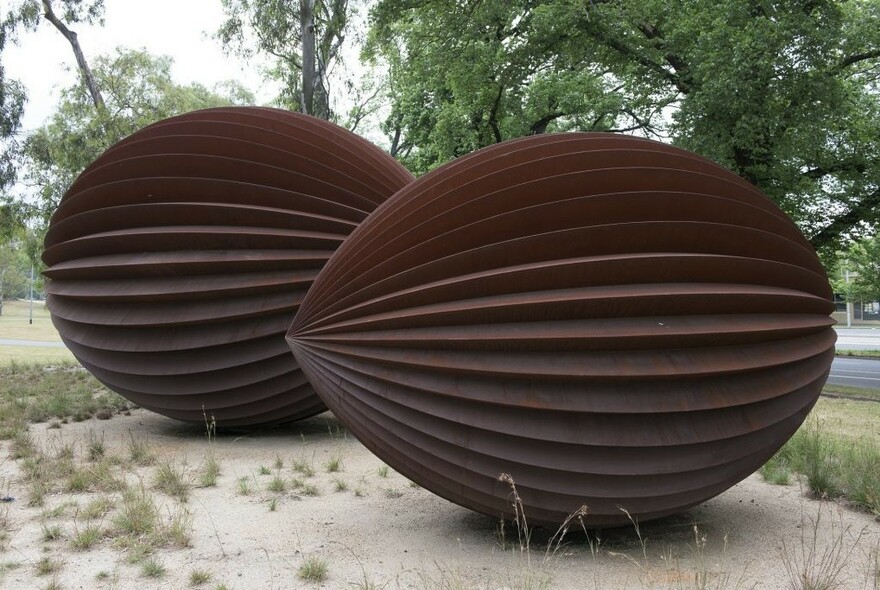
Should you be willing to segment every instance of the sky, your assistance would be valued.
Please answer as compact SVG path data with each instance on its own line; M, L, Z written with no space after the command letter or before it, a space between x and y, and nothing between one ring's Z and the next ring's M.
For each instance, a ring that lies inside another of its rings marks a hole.
M151 54L171 56L174 60L172 75L177 83L199 82L209 87L220 81L234 79L255 92L259 102L268 102L274 95L273 89L264 83L257 68L235 57L225 57L219 42L211 38L223 20L220 0L151 0L147 2L136 2L132 0L105 0L105 27L77 24L69 27L78 34L79 41L87 60L91 63L99 55L112 53L119 46L135 49L146 48ZM50 23L43 21L36 32L20 32L18 45L8 44L2 55L7 77L21 81L27 87L29 99L25 109L24 131L38 127L50 116L58 102L60 90L76 83L76 63L70 44Z

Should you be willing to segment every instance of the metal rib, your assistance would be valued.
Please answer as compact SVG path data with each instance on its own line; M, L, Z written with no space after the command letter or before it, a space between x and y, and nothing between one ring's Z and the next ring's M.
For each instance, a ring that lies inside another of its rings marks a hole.
M608 134L564 134L521 139L482 150L440 168L402 189L354 230L317 276L286 337L308 378L327 405L375 453L406 476L456 503L495 516L512 516L508 486L497 480L501 472L513 475L529 521L556 526L583 503L590 507L589 523L600 527L629 522L619 505L641 520L677 512L714 496L755 470L792 435L813 405L828 374L834 346L829 285L819 260L793 223L772 202L740 178L698 156L648 140Z
M297 420L324 410L282 338L315 275L347 235L380 203L412 180L411 175L385 153L347 131L326 122L290 112L259 108L219 108L190 113L151 125L110 148L80 175L59 205L48 230L43 255L50 313L63 339L83 365L110 388L146 408L182 420L200 422L213 415L219 426L249 426Z

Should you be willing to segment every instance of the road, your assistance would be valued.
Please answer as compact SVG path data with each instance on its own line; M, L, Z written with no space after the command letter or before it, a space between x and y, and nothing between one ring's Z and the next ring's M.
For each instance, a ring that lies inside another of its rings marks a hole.
M837 350L880 350L880 328L850 328L836 327L838 338L836 346Z
M855 387L880 389L880 359L865 359L838 357L833 361L828 383ZM0 338L0 345L27 346L41 346L64 347L64 343L5 339ZM878 338L875 337L869 348L877 349Z
M880 389L880 359L866 359L838 357L833 361L830 375L827 382L831 384L865 388Z

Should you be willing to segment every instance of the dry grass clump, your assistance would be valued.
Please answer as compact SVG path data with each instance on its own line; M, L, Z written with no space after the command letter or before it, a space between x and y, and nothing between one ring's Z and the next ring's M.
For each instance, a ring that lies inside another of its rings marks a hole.
M825 432L817 419L808 423L797 432L770 461L761 468L761 476L772 483L786 484L794 474L802 477L813 496L819 498L844 499L861 509L880 517L880 447L870 439L846 440Z
M843 526L841 517L836 520L833 513L829 508L830 522L830 533L825 531L822 522L825 506L823 502L819 507L815 518L808 518L801 514L800 536L793 544L790 540L783 539L780 555L789 586L793 590L832 590L844 587L843 574L845 568L864 534L863 530L852 536L850 526Z
M183 468L176 467L169 461L161 461L155 472L153 485L155 489L160 491L183 502L187 501L189 495L190 487Z

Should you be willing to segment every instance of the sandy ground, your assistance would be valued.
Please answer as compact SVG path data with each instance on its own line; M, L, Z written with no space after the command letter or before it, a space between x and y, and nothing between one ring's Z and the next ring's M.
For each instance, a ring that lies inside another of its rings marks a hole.
M641 543L633 528L603 531L599 540L571 533L555 553L545 551L548 533L535 533L528 553L516 548L516 531L508 527L502 540L497 521L456 506L414 485L391 469L382 477L382 463L342 429L329 413L292 426L260 434L220 434L212 444L222 470L216 487L194 488L185 506L193 519L191 548L158 550L157 556L167 570L162 578L145 578L139 565L127 563L126 552L107 539L88 551L72 550L69 539L78 528L73 509L52 521L62 527L60 539L43 541L43 509L28 507L18 463L8 458L8 441L0 451L0 491L17 498L3 506L8 539L0 555L0 587L12 589L45 588L55 581L61 588L189 588L191 571L209 571L212 579L202 587L235 589L348 588L784 588L799 573L839 567L839 588L877 588L877 552L880 547L880 523L871 516L835 504L806 499L798 485L773 486L754 475L725 493L684 514L641 526ZM130 435L148 442L160 458L184 465L193 479L209 448L204 428L186 425L139 409L129 415L50 428L45 424L31 426L33 438L47 451L69 443L82 455L89 436L103 437L109 453L125 454ZM276 474L293 479L295 461L312 463L317 473L305 480L318 488L319 496L304 496L301 491L269 492L266 486ZM319 583L299 580L296 573L305 559L315 555L328 565L327 579ZM47 497L47 509L72 500L82 506L96 494L58 494ZM64 561L57 574L38 576L35 564L46 555ZM127 478L151 484L155 467L130 469ZM341 472L327 474L324 464L335 456L341 458ZM154 491L169 515L176 501ZM250 495L241 495L239 478L247 478ZM336 479L346 482L347 491L336 491ZM284 464L279 471L273 466L279 456ZM268 467L272 474L260 475L260 466Z

